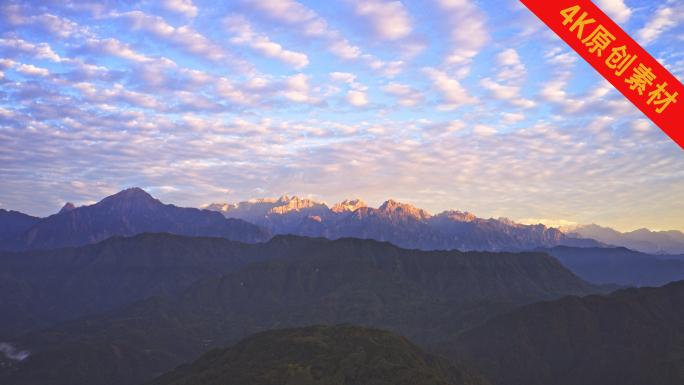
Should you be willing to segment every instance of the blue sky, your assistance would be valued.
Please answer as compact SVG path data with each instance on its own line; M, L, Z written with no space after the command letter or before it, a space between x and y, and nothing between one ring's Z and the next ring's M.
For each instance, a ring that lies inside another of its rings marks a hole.
M684 230L684 152L517 1L429 0L425 1L345 0L334 2L255 0L213 1L191 0L87 2L76 1L3 1L0 20L0 207L42 216L56 212L66 201L86 205L127 187L140 186L166 203L196 207L213 202L231 202L289 194L335 203L346 198L360 198L375 208L390 197L435 213L454 208L484 217L506 216L522 222L550 224L595 223L625 231L640 228ZM684 72L684 1L596 0L597 4L681 80Z

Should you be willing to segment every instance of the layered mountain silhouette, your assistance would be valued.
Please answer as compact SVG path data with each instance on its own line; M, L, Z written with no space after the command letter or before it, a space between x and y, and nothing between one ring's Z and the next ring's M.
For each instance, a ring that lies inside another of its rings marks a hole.
M681 256L657 255L652 255L630 250L624 247L610 248L579 248L563 246L556 246L552 248L538 248L534 250L544 252L556 258L566 267L583 279L589 282L602 285L609 284L615 284L621 286L661 286L673 281L684 280L684 260L677 259Z
M249 243L264 242L271 238L271 234L268 230L238 219L228 219L217 213L191 208L184 208L163 204L140 188L131 188L108 197L93 205L61 210L60 214L53 215L35 222L21 231L3 237L3 241L0 245L0 250L16 251L38 249L51 249L63 247L77 247L98 242L113 236L131 236L145 232L167 232L175 234L193 236L215 236Z
M334 241L309 239L275 259L258 262L222 277L207 277L193 284L177 299L153 297L98 315L93 315L62 323L50 328L30 332L9 342L18 350L32 352L25 360L0 370L0 382L7 384L25 383L27 377L38 384L58 376L66 384L104 384L135 383L151 379L158 373L172 370L176 365L194 360L212 348L229 346L255 332L265 329L323 324L332 325L348 322L363 326L378 327L401 334L421 345L433 344L455 337L462 331L482 323L517 306L543 300L553 300L570 294L581 295L607 292L602 288L583 281L546 254L533 252L506 253L406 250L385 242L345 238ZM84 377L82 367L93 373L119 373L109 378Z
M0 342L17 336L31 330L89 314L101 312L152 296L176 298L195 281L208 276L220 276L239 270L255 262L278 257L305 243L328 241L294 236L276 236L267 243L251 244L240 243L217 237L190 237L174 235L167 233L145 233L130 237L112 237L99 243L78 248L67 248L18 252L0 252L0 338Z
M566 236L558 230L541 225L521 225L506 218L492 219L481 219L470 213L450 210L433 216L423 210L410 205L390 200L377 209L369 207L359 200L346 200L329 208L325 203L294 197L283 196L279 199L261 199L233 204L210 204L204 210L222 212L227 218L239 218L267 228L274 234L288 233L316 237L322 236L331 239L350 237L388 241L401 247L427 250L448 249L497 251L504 250L524 250L542 246L551 247L559 244L586 247L606 246L590 239L578 239Z
M606 296L592 296L581 298L572 296L555 301L538 303L514 310L460 335L453 341L442 343L432 350L468 364L486 377L492 384L523 385L542 385L551 384L566 385L684 384L684 280L658 288L636 288L621 290Z
M276 385L299 384L303 385L330 384L344 384L348 383L361 385L384 384L407 385L484 385L488 383L483 377L464 365L440 356L426 352L404 337L375 328L364 328L347 324L329 327L319 326L258 332L230 348L212 350L190 365L185 365L152 381L148 385L189 385L193 384Z
M589 238L613 245L625 247L634 250L651 254L659 253L668 254L684 254L684 233L675 230L665 231L651 231L645 228L629 232L622 233L608 227L602 227L595 224L559 228L569 236Z

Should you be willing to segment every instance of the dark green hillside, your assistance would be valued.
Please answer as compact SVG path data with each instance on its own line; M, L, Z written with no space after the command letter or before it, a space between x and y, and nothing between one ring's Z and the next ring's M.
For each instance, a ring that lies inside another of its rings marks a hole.
M592 296L581 298L573 296L550 302L541 302L514 310L462 334L454 340L440 344L430 350L466 363L484 375L494 384L517 385L627 385L656 384L663 385L684 383L684 280L658 288L645 287L621 290L604 297Z
M265 329L325 324L330 325L348 322L364 326L378 327L404 335L418 344L436 343L457 336L459 332L477 325L520 304L578 294L605 293L606 289L583 282L552 258L542 253L496 253L405 250L387 243L347 238L329 242L310 242L293 249L280 259L259 262L223 277L209 277L195 283L177 301L156 297L105 313L60 324L52 328L29 333L13 341L18 349L36 352L34 360L39 360L42 349L57 349L67 361L73 348L83 344L113 344L126 346L149 355L151 361L162 360L167 371L181 363L192 361L211 348L229 346L255 332ZM19 369L0 380L7 384L19 384L16 376L30 369L22 362L15 366ZM151 379L146 371L141 370L131 376L141 381ZM37 377L39 365L34 363L31 369ZM101 364L108 367L117 363L108 361ZM89 385L106 384L111 382L90 382ZM73 384L85 383L74 377Z
M162 233L155 234L146 233L131 237L113 237L97 244L74 248L19 252L0 252L0 342L30 330L85 315L109 310L150 296L177 297L192 283L207 276L221 276L245 267L254 262L271 258L276 258L292 248L308 242L328 242L327 240L290 236L277 236L267 243L250 245L221 238L197 237L188 237Z
M205 354L192 364L183 366L152 381L149 385L216 385L220 384L249 385L284 385L293 384L310 385L323 384L390 385L445 385L449 384L470 385L484 385L488 382L474 371L462 364L424 351L404 337L375 328L364 328L346 324L330 327L320 326L264 331L250 336L234 346L224 349L215 349Z

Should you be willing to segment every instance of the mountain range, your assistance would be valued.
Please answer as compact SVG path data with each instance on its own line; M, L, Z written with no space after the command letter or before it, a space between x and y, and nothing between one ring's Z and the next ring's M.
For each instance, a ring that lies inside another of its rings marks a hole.
M475 250L522 250L542 246L552 247L560 244L574 246L606 246L592 240L567 237L558 230L541 225L521 225L506 218L492 219L481 219L470 213L450 210L434 215L411 205L389 200L375 210L359 200L346 200L329 208L325 203L296 197L283 196L279 199L261 199L231 204L213 204L206 206L205 210L221 212L225 217L242 219L267 228L274 234L288 233L316 237L322 236L331 239L350 237L388 241L401 247L428 250L444 249Z
M568 227L561 227L558 229L572 237L578 237L589 238L612 245L625 247L634 250L646 253L653 254L659 253L664 254L684 254L684 233L676 230L664 231L651 231L644 228L629 232L622 233L611 228L607 227L602 227L595 224L589 225L580 225Z
M191 208L184 208L163 204L140 188L131 188L108 197L93 205L77 207L68 204L57 214L41 219L14 212L3 212L0 216L0 228L7 228L11 230L0 234L0 250L16 251L38 249L51 249L63 247L77 247L98 242L113 236L131 236L145 232L167 232L175 234L191 236L215 236L248 243L265 242L273 236L268 230L242 220L225 218L217 213Z
M64 322L48 328L32 331L9 341L17 351L27 351L31 353L25 360L0 368L0 380L3 384L44 383L58 374L62 382L73 384L132 384L148 380L181 364L195 359L212 348L229 346L262 329L305 326L314 324L333 325L348 322L358 325L378 327L400 334L421 345L433 344L455 337L461 332L518 306L542 300L552 300L568 295L606 294L607 290L582 280L546 254L537 252L507 253L406 250L385 242L347 238L333 241L307 238L295 245L295 241L281 242L295 246L275 259L264 260L222 277L209 276L194 283L178 298L151 297L122 307ZM147 253L163 253L155 258L165 261L169 248L147 247ZM191 239L167 235L178 239L174 242L190 242L185 248L192 249ZM146 235L128 239L133 242L146 242ZM231 243L228 247L265 247L258 245L238 245ZM102 373L118 373L104 379Z

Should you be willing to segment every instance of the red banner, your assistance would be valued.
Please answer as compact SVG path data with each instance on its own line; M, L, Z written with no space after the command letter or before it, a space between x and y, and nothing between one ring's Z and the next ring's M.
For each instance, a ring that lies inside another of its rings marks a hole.
M684 86L614 22L589 0L520 0L527 7L649 118L684 150Z

